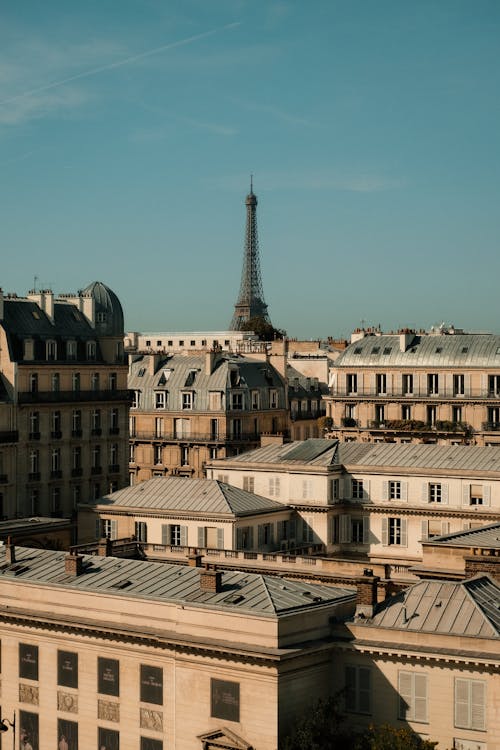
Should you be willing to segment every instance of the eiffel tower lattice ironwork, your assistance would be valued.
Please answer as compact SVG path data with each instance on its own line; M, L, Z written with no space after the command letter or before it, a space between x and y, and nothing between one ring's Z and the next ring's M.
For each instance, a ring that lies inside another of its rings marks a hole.
M246 226L243 265L240 288L230 328L232 330L241 330L243 324L253 318L261 318L267 322L271 323L267 310L267 304L265 303L261 276L256 211L258 201L256 196L253 192L253 180L251 180L250 191L245 200L246 208Z

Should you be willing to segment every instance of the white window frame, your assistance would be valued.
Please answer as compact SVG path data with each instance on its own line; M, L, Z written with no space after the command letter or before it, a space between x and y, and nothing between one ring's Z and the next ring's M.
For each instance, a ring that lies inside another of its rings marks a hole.
M155 394L155 409L165 409L166 407L166 392L162 390L158 390L154 392Z
M405 721L410 721L422 723L428 723L428 676L422 672L404 671L402 670L398 672L398 692L399 696L398 707L398 719Z
M455 678L454 689L454 726L458 728L483 731L486 730L486 709L487 705L486 696L486 681L482 680L461 678Z

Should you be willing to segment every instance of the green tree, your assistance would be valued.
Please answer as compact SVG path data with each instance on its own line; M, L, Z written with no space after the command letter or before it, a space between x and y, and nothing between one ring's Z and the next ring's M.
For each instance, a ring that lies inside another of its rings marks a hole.
M276 339L282 339L287 336L285 330L276 328L262 317L258 316L249 319L241 325L241 331L253 331L258 336L261 341L272 341Z
M370 726L358 739L354 746L355 750L434 750L438 743L433 741L423 739L408 728L399 728L385 724Z

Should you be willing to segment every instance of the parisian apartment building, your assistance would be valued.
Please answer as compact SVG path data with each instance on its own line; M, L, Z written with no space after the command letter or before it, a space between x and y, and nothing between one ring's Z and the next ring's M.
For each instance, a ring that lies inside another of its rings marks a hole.
M31 292L25 297L0 293L0 515L5 518L37 516L71 516L80 501L118 489L128 483L128 425L129 397L127 383L128 370L123 343L124 328L122 307L115 293L101 282L94 282L76 294L56 295L50 290Z

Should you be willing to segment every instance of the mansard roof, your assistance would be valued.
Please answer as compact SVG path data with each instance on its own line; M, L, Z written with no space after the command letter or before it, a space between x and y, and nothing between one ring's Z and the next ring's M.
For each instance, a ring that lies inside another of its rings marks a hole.
M257 464L282 465L292 467L298 465L325 466L339 465L337 452L339 444L337 440L311 438L303 441L296 441L285 444L272 444L229 458L220 460L225 464ZM218 462L214 461L212 466L217 466Z
M458 368L479 367L500 367L500 336L489 334L416 334L412 336L406 335L405 343L401 344L400 334L369 335L352 343L338 356L333 365L334 370L342 368L356 369L363 367L375 367L383 369L389 367L454 367Z
M254 515L276 511L282 512L287 509L283 504L216 480L202 479L187 479L180 477L156 477L115 492L97 500L93 504L103 512L111 510L134 509L138 511L163 511L171 515L175 513L181 515L190 514L211 515L236 517Z

